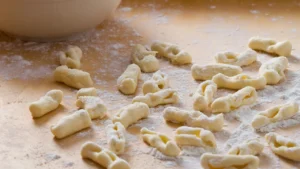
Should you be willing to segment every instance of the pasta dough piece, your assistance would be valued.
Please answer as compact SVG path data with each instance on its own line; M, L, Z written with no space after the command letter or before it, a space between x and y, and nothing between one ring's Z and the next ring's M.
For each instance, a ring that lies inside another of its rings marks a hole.
M287 119L293 116L298 112L299 108L298 104L294 102L290 102L292 103L283 104L283 105L276 106L265 111L258 113L254 118L252 122L252 124L253 128L258 129L266 125L277 122L283 120Z
M279 83L279 81L285 78L285 74L284 73L285 69L287 69L288 65L288 61L286 57L281 56L281 57L274 58L263 64L261 66L259 70L259 74L265 77L267 81L267 84L272 85Z
M93 96L82 96L78 98L76 102L76 106L82 109L85 109L89 114L92 120L93 119L99 118L101 119L105 117L106 115L107 109L103 102L101 98Z
M231 52L227 52L219 53L215 56L215 59L217 63L221 63L233 65L240 66L245 66L249 65L253 63L257 60L257 53L253 50L249 49L244 52L240 54L235 53Z
M76 95L77 99L81 96L97 96L97 92L96 88L92 87L90 88L83 88L78 91Z
M169 122L178 123L183 123L191 127L198 127L213 131L221 131L223 127L224 123L224 118L223 114L219 114L214 116L209 117L199 111L189 111L181 109L174 107L168 107L164 109L163 114L164 119Z
M153 74L152 78L144 83L142 88L143 90L144 95L148 93L154 93L159 91L163 89L165 89L169 87L169 82L167 75L164 74L160 71L158 71Z
M157 58L156 57L156 53L158 52L153 51L149 51L143 46L139 44L138 44L133 47L132 56L132 62L138 65L142 71L147 73L154 72L158 70L159 70L159 62Z
M123 125L119 122L116 122L116 123L106 126L106 134L108 139L108 143L109 149L113 152L117 154L120 154L124 152L125 150L126 139L125 136L125 129Z
M130 65L129 65L122 75L118 78L117 83L118 88L122 93L127 95L134 94L137 88L138 79L139 79L141 72L140 68L136 64L132 64Z
M75 69L70 69L66 66L58 66L54 72L54 77L55 81L63 83L71 87L79 89L93 86L93 81L91 78L90 74L81 70Z
M204 114L201 112L197 111L193 111L190 115L186 123L188 126L195 127L199 127L209 130L216 132L214 131L221 131L224 125L224 118L223 114L213 115L209 117Z
M66 116L59 120L57 124L52 126L51 127L51 131L56 138L60 139L68 136L83 129L90 127L92 124L90 117L87 111L81 109L75 112L70 115Z
M300 144L296 142L291 139L284 137L276 133L272 132L269 133L264 136L271 149L274 153L278 155L286 158L292 160L296 161L300 161Z
M235 76L230 77L225 75L221 73L220 73L216 75L212 78L213 82L217 84L218 88L224 88L238 90L243 88L247 86L249 86L253 87L258 90L258 89L262 89L265 88L267 82L266 81L265 77L261 76L254 78L251 77L243 73Z
M260 154L263 150L264 146L258 139L250 139L239 145L231 148L228 153L228 154L235 155L256 155Z
M196 128L183 126L178 128L177 129L175 132L175 140L177 144L177 145L188 146L195 146L209 148L216 148L216 141L214 136L212 132L201 128Z
M275 54L281 56L290 56L291 54L292 48L292 44L288 41L286 41L278 42L272 39L265 38L259 37L252 37L249 41L249 46L251 49L263 51L268 53Z
M195 64L193 65L191 69L192 73L192 77L196 80L211 80L213 76L219 73L224 73L222 74L229 76L233 76L242 73L242 68L238 66L230 65L226 64L222 64L218 63L220 64L211 64L203 66L202 66Z
M133 98L133 103L138 102L146 103L149 107L155 107L159 105L172 104L174 104L178 102L179 98L176 91L172 89L163 89L165 90L161 90L155 93L149 93L144 96L137 96Z
M68 46L67 51L63 52L59 52L58 54L60 59L60 63L61 65L65 65L69 68L75 69L79 69L81 65L82 51L79 47L75 46Z
M179 155L181 150L180 149L176 144L176 143L169 138L169 137L163 134L149 130L146 128L142 128L141 131L143 141L150 145L150 146L155 148L162 153L168 156L177 156Z
M124 160L120 158L114 153L108 150L103 148L96 144L92 142L88 142L84 143L81 149L81 154L82 158L90 159L103 167L109 169L129 169L131 168L128 163Z
M132 124L135 123L144 118L147 118L150 112L148 105L144 103L137 102L129 105L119 110L119 112L114 116L112 120L114 123L119 122L126 128Z
M164 118L167 122L178 123L186 123L191 113L191 111L189 111L177 108L178 107L166 107L163 112L163 116Z
M33 118L37 118L42 116L56 109L60 104L62 100L63 96L63 92L60 90L52 90L48 92L47 92L45 96L43 96L37 101L33 102L29 105L29 109Z
M258 169L259 165L259 158L255 156L251 155L230 155L212 154L206 153L202 155L200 160L202 165L203 169Z
M206 81L200 84L196 91L193 95L193 106L194 110L196 110L203 111L207 109L212 102L214 96L217 91L217 86L213 81L209 80Z
M164 42L157 41L152 44L151 49L153 51L157 51L159 55L166 58L170 60L172 64L179 65L189 64L192 63L192 58L190 54L185 51L181 49L176 45Z
M257 93L255 89L255 88L248 86L244 88L239 90L235 93L234 94L230 94L226 96L218 98L213 102L211 106L213 114L214 113L226 113L231 111L244 105L248 105L254 103L257 99Z

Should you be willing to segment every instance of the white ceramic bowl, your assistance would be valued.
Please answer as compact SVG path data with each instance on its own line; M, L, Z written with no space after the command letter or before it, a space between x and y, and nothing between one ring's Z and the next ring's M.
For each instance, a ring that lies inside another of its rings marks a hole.
M25 38L36 39L56 39L66 37L89 29L95 27L108 17L117 7L120 4L121 0L0 0L0 30L1 30L7 33Z

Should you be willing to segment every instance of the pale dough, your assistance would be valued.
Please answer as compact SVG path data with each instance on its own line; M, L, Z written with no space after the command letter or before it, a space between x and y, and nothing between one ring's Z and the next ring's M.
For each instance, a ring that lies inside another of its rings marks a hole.
M165 155L170 156L177 156L179 155L181 151L179 147L177 146L175 142L171 140L168 136L164 135L164 134L149 130L146 128L142 128L141 131L143 141L150 145L151 147L155 148L159 151Z
M33 102L29 105L29 109L33 118L37 118L42 116L56 109L60 104L63 98L63 92L60 90L52 90L48 92L47 92L45 96L43 96L37 101Z
M92 87L90 88L83 88L78 91L76 95L76 98L79 98L81 96L97 96L97 92L96 88Z
M224 73L222 74L229 76L233 76L242 73L242 68L238 66L231 65L218 63L219 64L211 64L203 66L202 66L195 64L193 65L191 69L192 73L192 77L196 80L211 80L213 76L214 76L219 73Z
M76 104L76 106L82 109L85 109L89 114L92 120L97 118L101 119L105 117L106 115L107 109L103 102L101 98L93 96L81 96L77 99Z
M117 123L107 125L106 128L106 135L108 142L109 149L113 152L117 154L119 154L124 153L125 149L126 142L125 133L125 129L123 125L119 122L115 122Z
M249 76L249 75L243 73L235 76L229 77L231 76L227 76L221 73L219 73L212 78L213 82L217 84L218 88L223 88L237 90L241 89L247 86L249 86L253 87L257 90L265 88L267 82L264 76L259 76L254 78Z
M148 105L144 103L138 102L131 104L121 109L113 116L112 120L114 123L119 122L126 128L132 124L133 124L144 118L147 118L150 112Z
M224 123L224 119L223 114L213 115L209 117L199 111L190 111L181 109L174 107L168 107L164 109L163 114L164 119L169 122L176 123L182 123L188 126L193 127L198 127L213 131L221 131L223 127Z
M82 51L79 47L75 46L68 46L67 50L64 52L62 52L62 51L58 53L60 59L60 63L61 65L65 65L69 68L75 69L79 69L81 65Z
M197 111L192 111L190 114L189 118L188 118L186 123L188 126L195 127L200 127L205 129L210 130L214 132L220 131L223 129L224 123L224 118L223 114L213 115L209 116L209 117L204 114L204 113Z
M159 70L159 61L156 57L156 51L150 51L148 50L143 46L139 44L138 44L133 47L133 48L131 56L132 58L132 62L138 65L142 71L147 73L154 72L158 70Z
M286 158L292 160L300 162L300 144L296 142L289 138L285 137L273 132L272 132L265 135L265 138L271 149L274 153L278 155Z
M252 127L256 129L258 129L266 125L273 123L290 118L296 114L298 112L299 108L298 104L294 102L291 102L286 104L275 106L265 111L263 111L257 114L254 118L252 122Z
M143 85L142 87L143 93L144 95L148 93L153 93L157 92L161 90L169 87L169 83L168 76L161 72L162 71L158 71L154 73L151 79L146 81Z
M259 73L260 75L265 77L267 81L267 84L274 85L279 83L279 81L285 78L285 74L284 73L285 69L287 69L288 65L288 59L285 57L281 56L281 57L274 58L262 64L259 70Z
M179 98L176 91L172 89L164 89L154 93L149 93L143 96L137 96L133 98L133 103L138 102L146 103L149 107L155 107L159 105L172 104L174 104L178 102L179 100Z
M263 151L264 145L257 139L249 139L251 140L247 140L241 144L233 147L229 150L228 154L235 155L258 155Z
M130 65L129 65L122 75L118 78L117 83L118 88L122 93L127 95L134 94L137 88L138 80L140 76L141 72L140 68L136 64L132 64Z
M193 106L194 110L196 110L203 111L207 109L212 102L214 96L217 91L217 86L213 81L209 80L207 80L199 85L196 91L193 95L192 97L193 99Z
M69 115L64 117L58 121L58 123L52 126L51 127L51 131L55 137L60 139L68 136L83 129L90 127L92 124L91 119L87 111L83 110L79 110Z
M81 70L75 69L70 69L66 66L58 66L54 72L54 77L55 81L63 83L71 87L79 89L93 86L93 81L91 78L90 74Z
M248 46L252 49L266 52L271 54L275 54L281 56L291 56L292 46L291 42L287 41L278 42L272 39L265 38L259 37L254 37L250 38Z
M215 57L215 59L217 63L221 63L233 65L240 66L245 66L249 65L253 63L257 60L257 53L253 50L249 49L244 52L239 54L238 53L230 52L226 52L218 53Z
M215 137L212 132L201 128L196 128L183 126L178 128L177 128L175 132L175 140L177 144L177 145L184 146L195 146L209 148L216 148L216 141Z
M257 93L255 89L255 88L248 86L244 88L239 90L233 94L230 94L226 96L215 99L211 105L212 111L214 113L226 113L231 111L244 105L246 105L253 104L257 99Z
M87 142L85 143L84 143L81 149L81 154L82 158L90 159L103 167L109 169L129 169L131 168L128 163L124 160L118 157L116 154L109 150L105 149L101 147L95 143L91 142Z
M152 44L151 49L153 51L157 51L159 56L165 57L166 58L170 60L172 64L179 65L189 64L192 63L192 58L190 54L185 51L181 49L176 45L164 42L157 41Z
M203 169L258 169L259 165L259 158L255 156L251 155L230 155L212 154L206 153L202 155L200 160L202 165Z

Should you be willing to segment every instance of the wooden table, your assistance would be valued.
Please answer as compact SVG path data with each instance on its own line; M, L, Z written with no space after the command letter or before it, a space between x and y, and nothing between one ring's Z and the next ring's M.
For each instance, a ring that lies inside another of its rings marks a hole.
M214 53L226 50L241 52L247 48L247 42L250 37L258 35L282 40L289 39L293 45L293 56L289 58L291 71L298 70L299 60L298 55L300 48L299 30L300 2L288 0L284 1L240 1L236 0L220 1L148 0L124 0L112 19L103 23L96 28L64 42L53 42L45 43L25 42L0 34L0 129L0 168L7 169L31 169L36 168L43 169L62 168L83 169L100 167L89 161L80 159L80 146L87 141L94 141L107 147L104 129L105 124L109 123L109 119L95 120L92 128L83 131L61 140L54 139L49 128L61 118L76 109L75 102L75 90L53 81L52 72L59 64L57 52L64 49L69 45L78 45L84 52L83 65L82 69L91 73L99 92L99 96L105 101L109 110L108 117L112 116L118 109L130 103L133 96L124 96L116 90L116 79L124 70L130 62L131 45L138 43L150 45L153 40L168 41L179 45L193 56L193 62L200 64L212 63ZM167 134L171 136L176 126L164 124L161 114L164 107L152 109L150 119L143 121L139 124L129 128L127 152L121 157L129 161L133 169L165 169L175 160L174 169L180 168L199 169L199 163L189 167L181 165L180 160L166 159L157 156L147 145L143 143L138 133L141 126L146 126ZM199 82L195 82L189 74L189 66L178 67L170 65L168 61L161 60L161 66L164 72L170 74L172 87L179 90L181 99L180 107L191 109L191 99L188 95L195 90ZM33 120L28 109L28 104L54 88L63 90L65 95L63 103L58 109L41 118ZM299 168L300 165L280 158L281 168ZM298 126L287 129L277 131L291 136L300 131ZM240 123L227 123L224 130L231 133ZM152 76L144 74L140 80L137 94L141 94L141 86L144 80ZM258 63L245 71L253 75L259 67ZM260 61L271 58L264 54L260 54ZM261 168L268 169L269 165L261 161Z

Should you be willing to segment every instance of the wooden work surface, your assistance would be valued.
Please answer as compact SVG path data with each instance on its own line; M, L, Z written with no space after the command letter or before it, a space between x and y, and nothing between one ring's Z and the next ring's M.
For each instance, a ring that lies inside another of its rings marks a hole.
M225 50L241 52L247 48L247 43L250 37L258 35L281 40L290 40L293 45L293 56L289 57L290 65L289 71L298 71L300 47L299 31L300 2L292 0L280 1L242 1L236 0L220 1L164 0L148 0L144 1L136 0L124 0L112 19L101 24L95 29L73 38L66 42L44 43L25 42L0 34L0 130L0 169L30 169L37 168L41 169L66 168L79 169L102 168L87 160L82 160L80 154L80 146L87 141L94 141L106 147L106 141L104 127L110 121L106 119L93 121L93 127L61 140L54 139L49 128L61 118L76 109L75 102L76 90L54 82L52 78L52 72L59 64L57 52L64 49L69 45L78 45L84 52L83 65L82 69L91 73L99 92L99 96L105 101L109 110L108 116L112 115L121 107L130 103L133 96L124 96L117 92L116 85L116 79L124 70L130 62L131 46L136 43L150 45L153 40L158 40L176 43L192 55L194 63L203 64L212 63L214 54ZM130 139L125 154L121 156L129 162L133 169L151 169L180 168L195 169L192 167L182 166L179 160L158 157L149 151L153 151L141 140L138 134L140 127L144 125L151 128L151 119L161 121L161 123L155 123L154 129L172 136L172 132L176 126L165 125L161 117L163 107L153 110L150 120L142 122L135 126L129 128ZM161 66L165 72L170 73L172 77L181 77L177 79L171 79L172 88L181 88L181 103L177 105L191 110L191 99L188 95L195 90L199 82L195 82L189 74L177 75L188 71L190 66L177 67L170 65L166 60L161 60ZM56 110L41 118L33 120L28 109L28 104L38 99L48 91L55 88L63 90L65 95L62 105ZM298 164L280 158L279 168L300 168ZM300 128L296 126L291 128L277 131L286 135L293 136ZM224 129L230 133L241 123L238 122L232 123L228 121ZM143 81L152 76L144 74L139 83L138 95ZM256 64L246 71L253 74L260 64ZM261 168L268 169L270 165L261 160ZM261 61L271 58L264 54L260 54ZM168 161L176 161L177 164L172 166L168 165ZM189 160L188 156L180 160Z

